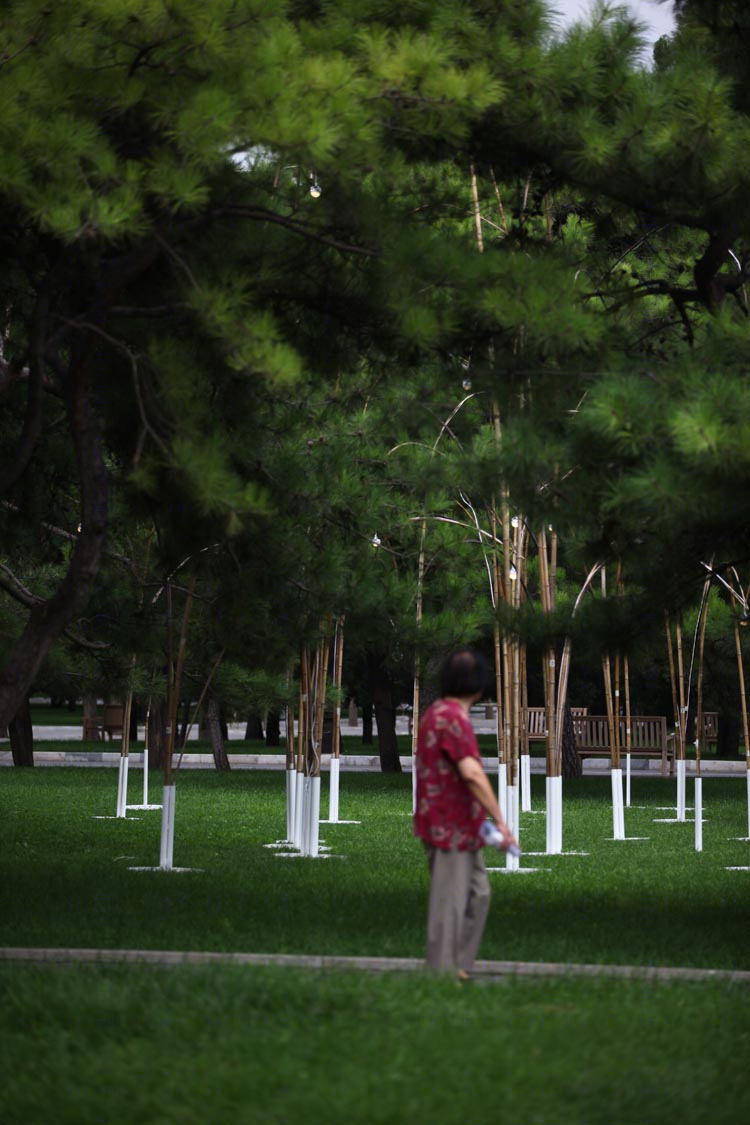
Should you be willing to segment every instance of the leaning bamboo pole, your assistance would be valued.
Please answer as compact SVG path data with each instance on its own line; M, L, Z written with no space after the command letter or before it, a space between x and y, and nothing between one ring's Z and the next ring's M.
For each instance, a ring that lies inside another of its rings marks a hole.
M626 761L626 806L630 807L631 799L631 773L630 769L631 759L632 737L631 713L629 662L627 654L624 655L624 680L625 702L625 739Z
M747 810L747 839L750 839L750 734L745 680L738 618L735 614L734 624L735 644L737 656L743 725L743 734L745 746L746 764ZM747 613L747 594L743 598L743 612ZM734 591L732 597L733 607L737 606Z

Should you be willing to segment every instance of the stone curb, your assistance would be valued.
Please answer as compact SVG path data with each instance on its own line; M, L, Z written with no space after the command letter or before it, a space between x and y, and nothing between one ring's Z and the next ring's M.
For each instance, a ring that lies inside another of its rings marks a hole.
M216 964L244 966L276 966L322 971L404 972L425 971L422 959L340 956L140 950L0 947L0 961L51 964L123 964L171 967ZM750 984L750 971L677 967L478 960L475 965L474 975L483 980L500 980L511 976L524 977L582 977L615 978L635 980L695 982L715 981Z
M120 751L35 751L34 760L37 766L68 766L102 768L113 768L119 764ZM233 769L285 770L285 754L233 754L230 743L228 750ZM701 774L705 777L733 777L746 773L745 761L703 761ZM378 755L349 755L344 753L340 757L342 772L370 771L379 773L380 763ZM214 760L211 754L186 751L180 769L214 769ZM633 777L645 774L661 777L661 765L658 759L630 763ZM584 776L595 776L609 773L610 765L607 758L591 759L584 761ZM532 774L545 774L545 758L531 757L530 766ZM143 766L143 752L130 752L130 764L136 768ZM490 775L497 769L497 760L493 758L482 758L484 768ZM0 766L12 766L12 757L9 750L0 750ZM404 772L411 771L411 756L401 756L400 763ZM687 761L686 777L694 777L694 763ZM322 767L327 770L330 763L330 755L322 755Z

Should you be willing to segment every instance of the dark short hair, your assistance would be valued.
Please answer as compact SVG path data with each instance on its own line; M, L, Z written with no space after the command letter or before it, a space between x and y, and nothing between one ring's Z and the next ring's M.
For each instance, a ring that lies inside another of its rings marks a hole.
M488 675L487 664L482 654L469 650L461 650L451 654L443 664L440 675L440 688L442 697L467 697L478 693L483 694L487 683Z

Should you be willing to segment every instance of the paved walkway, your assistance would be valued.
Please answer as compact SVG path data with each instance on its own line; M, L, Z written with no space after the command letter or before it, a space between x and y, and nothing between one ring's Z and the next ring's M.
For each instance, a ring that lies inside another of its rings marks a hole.
M308 955L140 950L0 947L0 961L53 964L122 964L164 966L190 966L210 964L289 967L321 971L341 970L380 973L425 970L422 959ZM478 960L475 964L475 976L483 980L501 980L510 976L523 977L588 977L648 980L661 982L678 981L719 981L750 984L750 971L672 967Z

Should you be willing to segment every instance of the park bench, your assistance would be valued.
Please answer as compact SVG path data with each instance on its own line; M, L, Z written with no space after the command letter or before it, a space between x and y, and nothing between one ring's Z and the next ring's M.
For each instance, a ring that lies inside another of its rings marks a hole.
M702 713L702 738L701 743L704 749L708 749L710 745L716 746L718 742L718 712L707 711ZM695 731L697 735L697 716L696 721Z
M526 711L526 717L528 737L529 742L534 741L545 741L547 733L546 722L546 709L543 707L528 707ZM571 707L571 712L574 719L587 714L587 707Z
M116 736L121 736L123 729L124 707L120 704L104 704L100 715L85 716L83 720L82 741L95 741L102 740L107 737L111 740Z
M662 775L674 773L674 743L669 741L667 735L666 716L631 716L631 742L630 751L631 757L649 758L660 757L662 765ZM581 758L611 756L609 721L606 716L586 715L573 716L576 749ZM619 729L621 754L626 754L626 719L621 715Z

